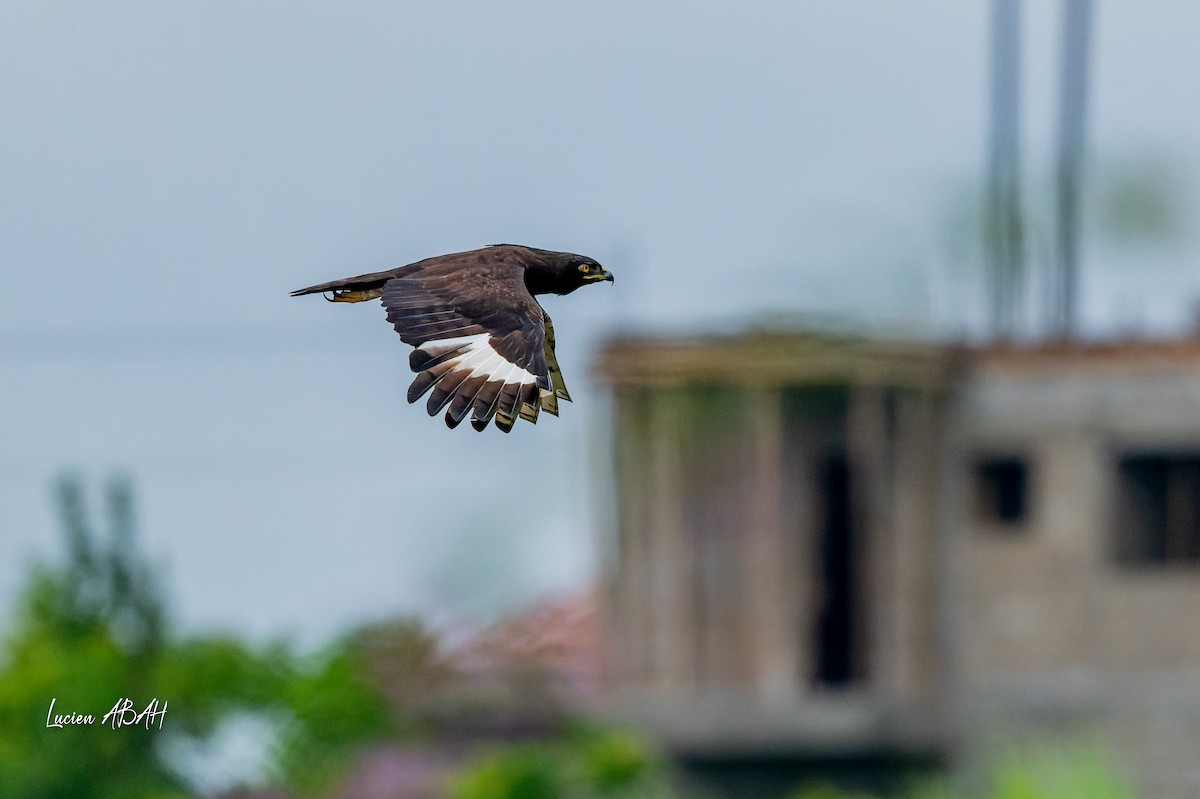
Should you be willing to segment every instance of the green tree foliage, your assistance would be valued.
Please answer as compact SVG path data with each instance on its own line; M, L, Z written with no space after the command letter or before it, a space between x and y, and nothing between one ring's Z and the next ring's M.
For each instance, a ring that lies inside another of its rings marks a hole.
M133 547L132 495L127 481L115 480L108 487L109 532L106 541L96 536L85 510L81 485L77 479L63 479L57 490L67 548L67 563L59 568L38 567L19 601L15 623L0 653L0 795L31 799L186 796L182 782L155 756L154 740L159 731L138 727L115 730L100 727L102 715L122 697L149 703L155 688L155 668L163 647L163 604L150 572ZM47 729L47 717L53 699L56 713L94 714L94 725Z
M59 483L56 495L66 547L65 563L34 568L0 648L0 795L6 799L166 799L191 795L186 781L163 755L168 738L207 740L228 718L257 713L278 722L279 738L269 770L295 790L315 790L336 773L355 745L387 734L392 728L383 696L376 690L352 637L309 657L299 658L282 645L254 648L231 636L213 635L183 637L170 634L163 590L135 544L132 491L127 480L111 480L106 491L107 532L100 536L91 521L80 479L68 476ZM140 711L155 697L168 705L162 722L114 729L102 725L102 716L124 696ZM55 714L91 714L93 724L46 728L51 699Z
M454 777L450 793L453 799L666 799L671 796L663 764L646 743L624 732L591 728L573 730L554 740L509 745L486 752Z
M1102 747L1060 744L1049 744L1029 753L1011 752L993 763L990 769L968 785L943 779L931 780L915 785L902 795L902 799L1053 799L1135 799L1136 795L1126 779L1117 772L1110 757L1106 756ZM788 799L879 799L859 792L844 791L829 786L809 786L792 793Z
M1180 166L1161 156L1143 155L1112 162L1101 174L1095 204L1096 226L1107 244L1122 248L1170 246L1179 242L1188 232L1188 222L1193 206Z
M1126 780L1116 772L1111 758L1106 756L1101 748L1096 746L1050 747L1028 754L1011 753L997 764L991 775L990 795L998 799L1134 799L1134 792Z
M351 758L356 747L395 734L395 729L384 699L370 680L368 669L360 651L349 641L342 641L312 657L299 662L287 687L285 698L289 713L276 750L279 769L287 784L304 794L316 793L330 783Z

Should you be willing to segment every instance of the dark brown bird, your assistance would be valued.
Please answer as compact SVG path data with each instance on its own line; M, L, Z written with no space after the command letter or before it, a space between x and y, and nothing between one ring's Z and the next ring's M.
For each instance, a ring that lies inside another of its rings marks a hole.
M332 302L358 302L381 298L388 318L404 342L414 347L409 364L417 374L407 393L410 404L431 391L426 407L431 417L445 409L445 423L453 429L470 414L472 427L481 432L494 417L497 428L509 433L518 417L535 423L540 409L557 416L559 399L571 401L555 358L553 325L534 296L540 294L568 294L585 284L613 280L613 276L590 257L505 243L471 251L438 256L394 269L337 280L293 291L291 297L324 292Z

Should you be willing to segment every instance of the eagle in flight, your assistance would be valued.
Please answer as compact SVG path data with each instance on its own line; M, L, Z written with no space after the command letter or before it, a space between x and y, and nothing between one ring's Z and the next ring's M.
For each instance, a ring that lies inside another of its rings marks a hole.
M427 408L431 417L445 410L445 423L454 429L470 414L472 427L481 432L494 418L497 428L509 433L518 417L535 423L541 408L557 416L559 399L570 401L555 355L553 323L535 298L539 294L567 294L586 284L613 280L613 276L590 257L509 244L502 244L471 251L438 256L390 270L332 281L293 291L291 297L325 292L332 302L358 302L381 298L389 320L404 342L413 346L409 364L417 375L406 394L410 404L429 392Z

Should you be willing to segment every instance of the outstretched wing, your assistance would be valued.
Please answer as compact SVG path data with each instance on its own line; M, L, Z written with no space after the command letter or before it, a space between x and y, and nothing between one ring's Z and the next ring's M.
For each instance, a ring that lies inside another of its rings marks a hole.
M452 429L470 414L474 429L483 430L493 418L500 429L509 432L518 416L535 420L544 394L553 394L546 339L547 322L541 308L524 284L524 271L520 264L484 250L421 262L414 269L387 281L381 292L388 319L405 342L415 347L410 356L410 366L417 374L407 393L411 403L428 393L427 409L431 416L446 410L445 421Z
M555 337L553 325L549 316L543 310L545 343L544 348L551 386L549 390L541 389L541 405L549 413L558 416L558 400L571 401L555 353ZM532 421L536 420L537 410L535 406ZM521 418L526 418L523 413Z

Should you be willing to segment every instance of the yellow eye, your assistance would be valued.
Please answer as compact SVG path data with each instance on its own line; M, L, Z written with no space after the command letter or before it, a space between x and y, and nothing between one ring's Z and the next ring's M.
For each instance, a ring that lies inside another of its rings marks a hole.
M586 273L592 271L593 267L591 264L583 264L579 266L580 271Z

